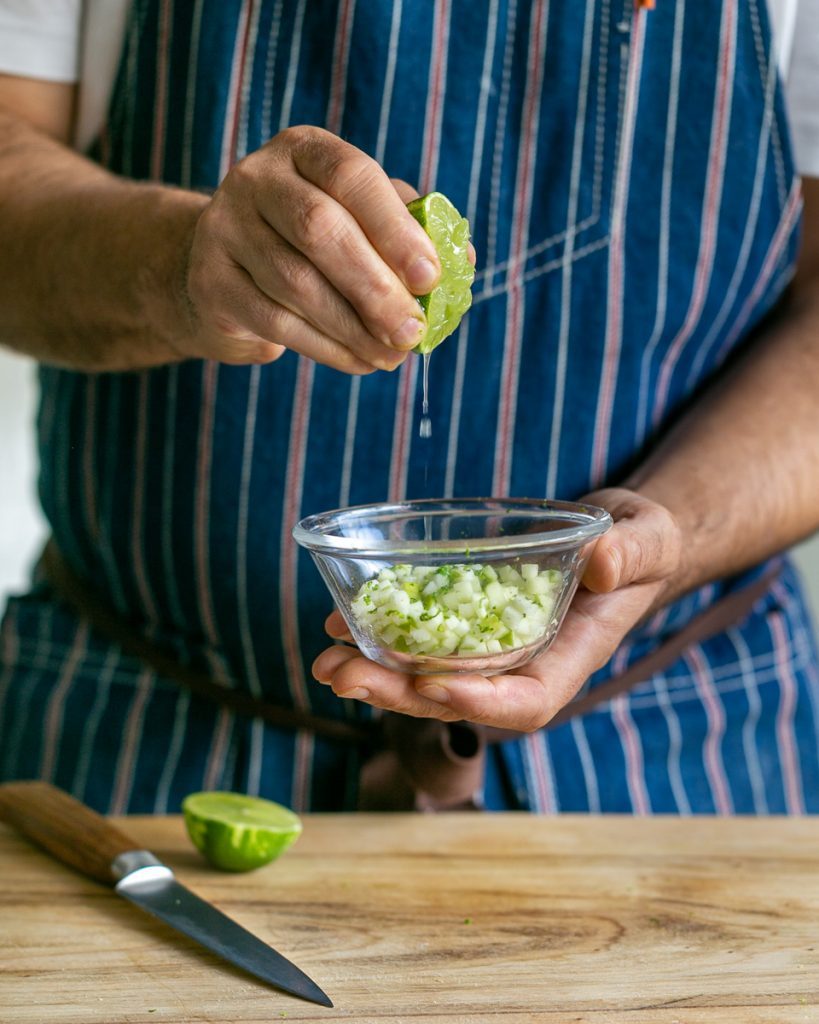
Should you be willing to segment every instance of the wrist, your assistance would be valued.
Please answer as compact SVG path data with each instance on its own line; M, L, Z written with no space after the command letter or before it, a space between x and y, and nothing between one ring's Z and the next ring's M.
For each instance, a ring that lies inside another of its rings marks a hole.
M187 292L187 274L191 247L199 216L209 200L207 196L178 189L151 186L138 204L148 206L143 231L144 258L135 273L136 300L151 336L156 339L157 353L162 352L162 362L171 362L190 357L193 353L193 319Z

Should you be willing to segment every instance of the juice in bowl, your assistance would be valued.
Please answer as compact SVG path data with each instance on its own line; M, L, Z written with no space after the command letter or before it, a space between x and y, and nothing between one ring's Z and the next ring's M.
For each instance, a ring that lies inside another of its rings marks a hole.
M518 668L549 647L560 627L595 542L613 523L607 511L590 505L532 499L473 499L432 499L351 507L306 517L293 528L293 538L311 554L361 652L380 665L416 674L477 672L490 675Z

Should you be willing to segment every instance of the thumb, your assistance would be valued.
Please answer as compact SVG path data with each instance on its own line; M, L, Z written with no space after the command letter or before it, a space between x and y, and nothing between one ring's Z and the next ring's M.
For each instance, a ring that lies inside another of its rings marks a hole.
M673 514L665 507L633 491L621 488L610 488L587 495L581 500L606 508L614 520L614 527L598 540L587 564L583 577L583 583L586 588L597 593L607 593L634 583L652 582L668 578L679 568L681 556L681 535L679 526Z

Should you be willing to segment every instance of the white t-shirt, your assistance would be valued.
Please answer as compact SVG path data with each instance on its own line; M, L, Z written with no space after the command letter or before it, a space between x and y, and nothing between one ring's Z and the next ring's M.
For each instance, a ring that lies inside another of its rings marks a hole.
M75 142L82 149L92 140L103 118L119 59L124 25L130 0L0 0L0 72L62 82L80 82L80 97ZM776 41L779 66L785 86L798 170L805 176L819 177L819 0L768 0Z

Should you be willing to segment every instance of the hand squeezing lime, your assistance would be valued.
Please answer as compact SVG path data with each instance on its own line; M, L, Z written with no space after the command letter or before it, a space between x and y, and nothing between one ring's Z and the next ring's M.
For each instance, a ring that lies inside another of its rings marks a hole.
M302 831L302 822L296 814L279 804L263 799L230 792L209 791L190 794L183 802L182 807L185 823L191 839L197 848L214 867L229 871L246 871L255 869L275 859L294 843Z
M409 202L408 209L428 234L436 248L441 265L441 275L438 285L429 293L418 298L427 319L427 332L414 350L421 354L428 353L455 331L472 301L471 288L474 278L474 268L469 259L469 224L445 196L436 191Z

